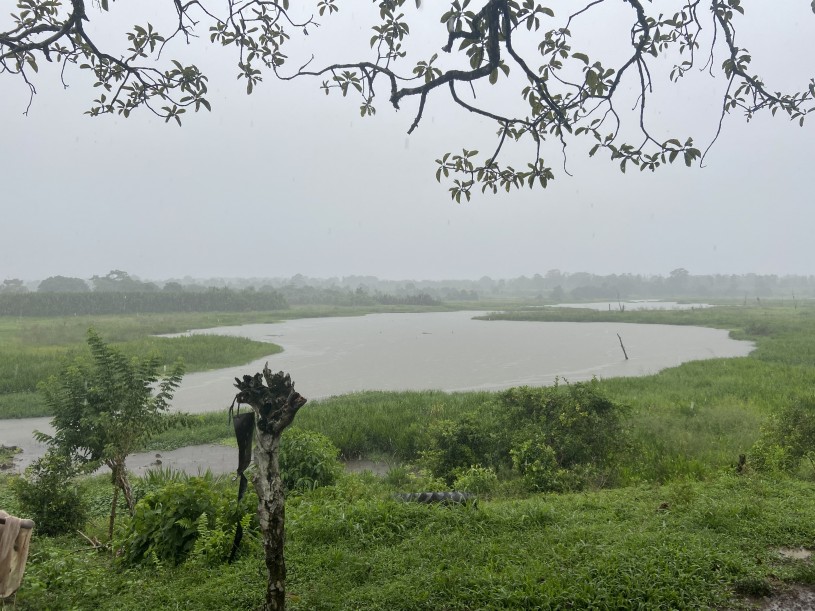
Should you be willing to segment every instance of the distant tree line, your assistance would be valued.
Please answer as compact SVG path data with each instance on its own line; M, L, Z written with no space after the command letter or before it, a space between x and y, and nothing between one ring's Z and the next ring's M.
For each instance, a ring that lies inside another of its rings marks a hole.
M161 287L153 282L144 282L121 270L113 270L104 276L94 276L89 280L60 276L52 276L40 282L35 291L30 291L20 279L6 280L0 287L0 315L9 316L100 315L107 314L179 312L240 311L262 311L286 309L291 305L369 306L384 305L433 306L441 304L441 300L414 287L409 291L401 290L396 293L369 292L367 287L360 285L353 289L333 286L310 286L300 282L290 282L278 288L265 284L259 289L245 283L238 286L205 286L197 283L165 282Z
M227 286L231 288L242 288L261 287L257 290L280 290L291 304L362 305L386 304L411 305L435 305L442 302L463 301L478 301L479 295L471 280L415 281L382 280L372 276L349 276L341 278L313 278L298 274L289 278L222 278L174 280L166 284L183 285L183 290L201 290L207 286Z
M815 297L815 275L737 274L715 274L695 275L682 268L677 268L664 275L620 274L601 275L584 272L569 273L554 269L544 273L507 279L496 279L486 276L476 279L418 280L391 280L368 276L354 276L321 278L307 277L299 274L289 278L214 278L198 280L183 279L185 290L212 285L240 288L255 286L283 291L291 303L313 298L322 288L325 296L334 295L336 299L364 301L366 297L356 295L357 288L371 297L377 293L398 296L425 294L443 302L515 297L553 301L572 301L630 299L707 298L770 298Z
M441 301L432 297L426 293L419 293L412 295L398 296L387 294L377 294L375 297L380 304L387 305L420 305L427 306L440 305Z
M0 293L0 316L104 315L108 314L139 313L238 311L262 311L287 309L289 304L278 291L259 292L255 291L212 288L203 292L186 292L176 293L160 291L152 292L56 292Z
M666 276L630 274L597 275L584 272L568 273L553 269L545 273L508 279L495 279L485 276L475 280L390 280L369 276L314 278L299 274L286 278L223 278L195 279L188 277L160 282L143 281L120 270L87 279L53 276L37 284L8 278L0 284L0 315L48 315L52 313L91 313L276 309L292 305L371 306L382 305L432 306L444 302L460 302L517 297L552 302L645 299L779 298L788 299L815 297L815 276L794 275L728 274L693 275L684 268L676 268Z
M544 276L522 277L506 283L505 290L512 292L548 296L558 300L572 300L576 301L616 299L717 298L787 298L815 296L815 276L789 275L785 276L753 274L723 274L693 275L683 268L673 269L667 276L648 276L625 274L603 276L585 273L564 274L556 270L551 270Z
M286 284L277 289L291 305L324 305L347 306L399 305L422 306L430 306L439 305L442 301L424 292L403 293L399 294L383 293L377 291L370 293L365 287L359 286L353 290L347 288L331 287L318 287L306 285ZM261 291L272 290L269 286L264 286Z

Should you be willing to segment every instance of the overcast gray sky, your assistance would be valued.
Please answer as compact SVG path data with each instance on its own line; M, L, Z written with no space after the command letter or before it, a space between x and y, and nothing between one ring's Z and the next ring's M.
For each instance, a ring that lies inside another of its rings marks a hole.
M319 277L365 274L394 279L513 277L559 269L565 272L665 274L681 266L693 273L815 274L812 231L815 227L813 122L801 128L783 118L759 118L747 125L739 115L728 117L721 137L702 168L671 167L653 174L631 171L624 175L606 157L585 158L579 145L570 149L566 176L556 147L545 153L559 174L548 188L477 197L457 205L434 179L435 159L446 151L490 145L494 127L452 108L445 100L431 100L419 130L407 137L415 106L407 102L398 114L381 99L375 118L360 119L357 102L321 94L315 81L281 83L269 75L251 97L235 79L231 53L201 41L183 51L209 75L213 113L188 114L183 127L167 125L142 111L128 118L83 116L95 93L78 71L68 73L69 89L63 89L54 71L42 66L37 82L38 92L26 117L27 91L22 82L0 74L0 277L33 280L55 275L89 277L117 267L143 278L291 276L298 273ZM815 72L815 17L804 0L768 3L744 2L752 26L744 28L740 43L753 51L756 69L772 88L805 87ZM703 149L715 132L722 81L696 74L681 88L656 77L658 89L649 102L659 137L694 135ZM359 59L369 37L368 1L345 1L342 14L308 39L326 59ZM434 2L426 3L413 22L413 44L429 49L444 43ZM147 0L137 3L115 3L108 22L90 22L112 32L114 24L134 22L120 11L145 9L154 23L163 0ZM610 18L584 22L587 47L628 34ZM615 11L631 11L623 2L613 2Z

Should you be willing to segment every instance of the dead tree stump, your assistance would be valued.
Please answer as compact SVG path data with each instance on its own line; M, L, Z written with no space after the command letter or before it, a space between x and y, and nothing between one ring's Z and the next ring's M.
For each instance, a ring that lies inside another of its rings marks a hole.
M268 572L268 581L264 611L285 609L285 588L286 570L284 556L285 497L279 466L279 449L281 434L292 422L297 412L308 400L294 390L294 384L288 374L270 372L267 363L262 372L253 376L245 375L242 380L235 377L235 385L239 391L235 397L235 403L251 405L253 412L255 445L254 458L256 469L254 476L254 485L259 499L258 512L260 526L263 536L266 567Z

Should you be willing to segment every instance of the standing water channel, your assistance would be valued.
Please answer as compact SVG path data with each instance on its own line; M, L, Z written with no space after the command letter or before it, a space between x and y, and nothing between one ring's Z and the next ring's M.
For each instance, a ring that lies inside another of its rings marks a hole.
M461 311L413 314L372 314L367 316L298 319L272 324L256 324L195 330L188 333L237 336L280 344L285 351L242 366L186 375L173 400L173 410L197 413L228 408L234 395L233 378L260 371L268 360L270 370L290 372L299 392L311 400L363 390L496 390L519 385L550 385L557 377L570 381L623 376L643 376L693 360L748 355L754 344L730 339L727 331L700 327L643 324L488 321L472 319L485 312ZM46 449L31 437L32 430L50 431L48 417L18 420L0 420L0 444L22 446L17 468L23 468ZM617 334L623 340L629 359L624 357Z

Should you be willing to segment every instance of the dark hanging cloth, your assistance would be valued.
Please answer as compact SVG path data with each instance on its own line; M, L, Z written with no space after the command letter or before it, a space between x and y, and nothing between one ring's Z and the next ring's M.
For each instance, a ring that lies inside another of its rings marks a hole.
M248 481L244 474L251 462L252 456L252 445L254 430L254 412L249 412L233 414L234 403L230 410L230 417L233 423L239 450L239 462L237 473L239 479L238 504L242 499L248 487ZM228 562L233 562L243 535L243 529L239 521L236 527L236 532Z

